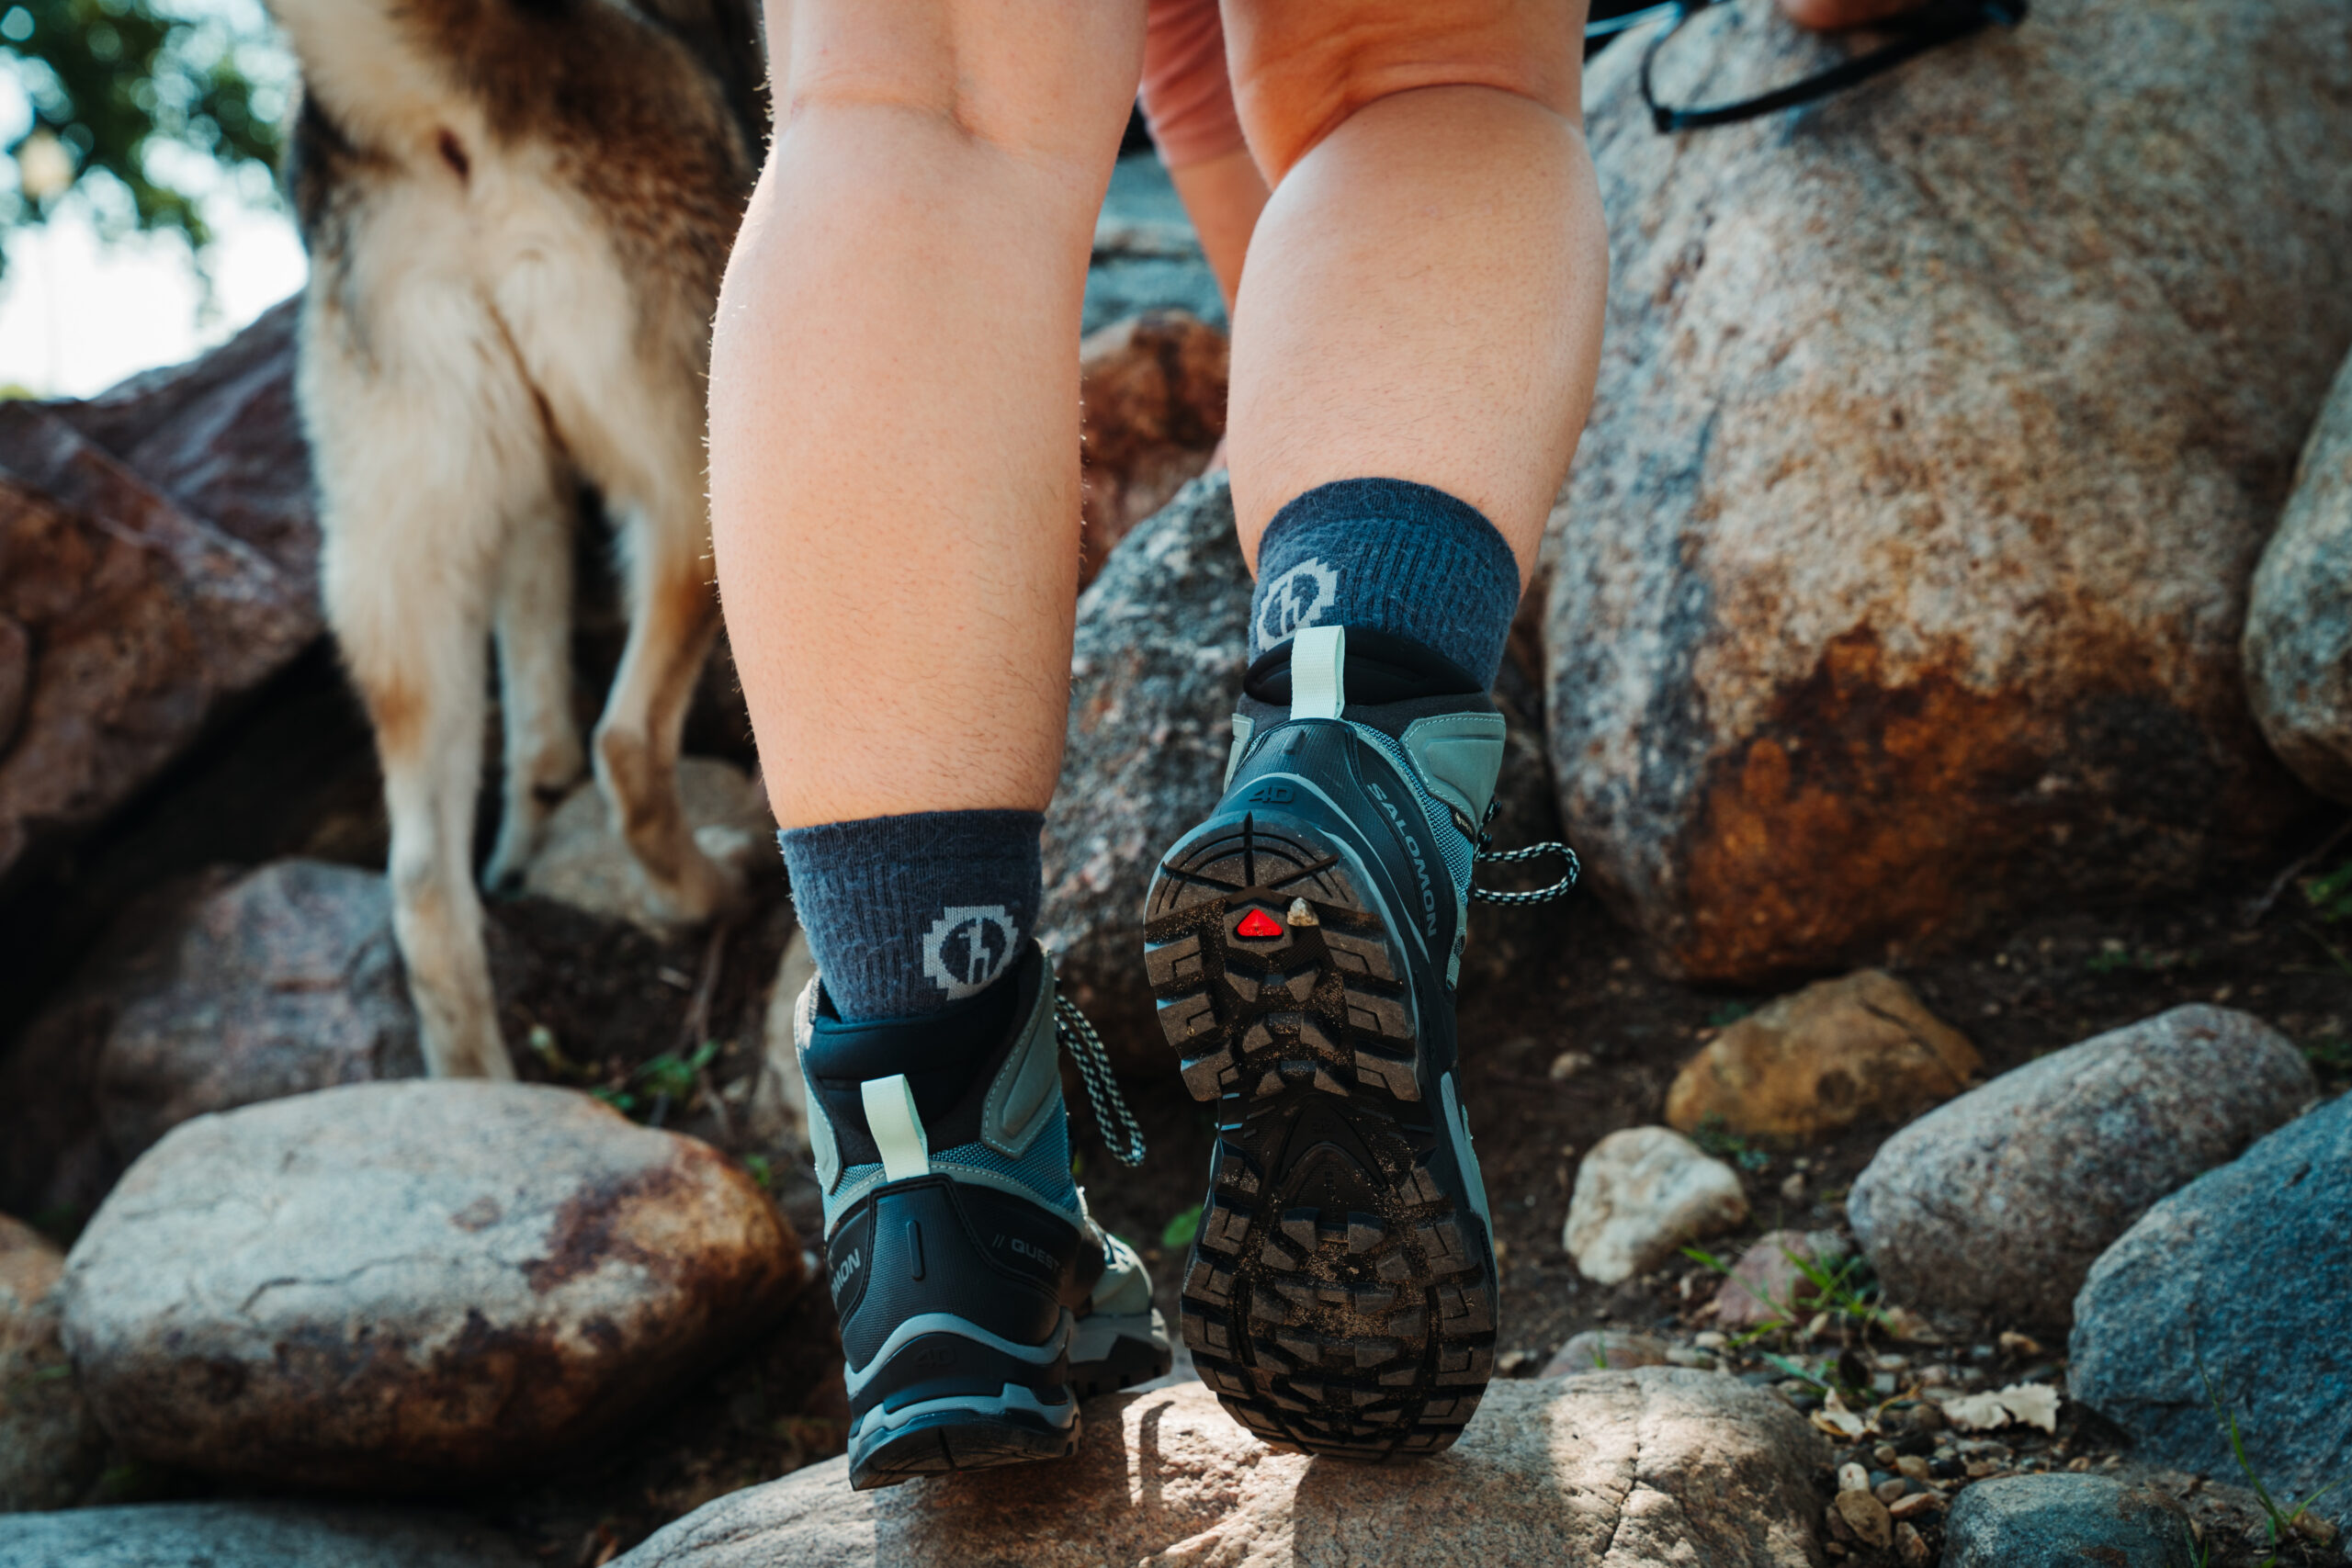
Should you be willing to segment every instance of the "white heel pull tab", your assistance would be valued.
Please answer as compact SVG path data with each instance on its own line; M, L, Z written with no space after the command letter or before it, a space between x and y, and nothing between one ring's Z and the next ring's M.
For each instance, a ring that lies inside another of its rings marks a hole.
M1293 697L1289 718L1295 720L1309 718L1339 719L1344 709L1345 631L1343 626L1317 626L1302 628L1294 636L1290 666Z
M869 1128L883 1162L885 1181L895 1182L928 1175L931 1168L926 1134L918 1112L909 1080L903 1074L863 1082L861 1095Z

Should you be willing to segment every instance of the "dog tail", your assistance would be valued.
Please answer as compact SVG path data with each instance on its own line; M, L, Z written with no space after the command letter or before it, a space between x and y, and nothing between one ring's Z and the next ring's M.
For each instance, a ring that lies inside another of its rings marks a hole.
M453 11L488 11L493 7L432 0L421 7L403 0L270 0L270 6L300 64L307 113L321 113L344 135L359 143L380 148L432 144L441 120L453 102L465 96L447 51L434 48L432 21Z

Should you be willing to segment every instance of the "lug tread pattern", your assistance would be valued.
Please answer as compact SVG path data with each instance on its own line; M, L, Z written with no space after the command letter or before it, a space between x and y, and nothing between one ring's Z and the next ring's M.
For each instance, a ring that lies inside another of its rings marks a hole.
M1240 1424L1270 1444L1368 1461L1439 1452L1460 1436L1493 1372L1497 1316L1495 1264L1474 1219L1457 1212L1428 1164L1444 1134L1419 1080L1416 1028L1402 952L1342 863L1307 829L1244 820L1192 844L1156 878L1147 903L1147 964L1164 1032L1194 1098L1220 1105L1220 1142L1182 1292L1181 1330L1200 1374ZM1338 1111L1354 1135L1289 1150L1299 1114L1316 1102ZM1245 938L1236 929L1254 908L1281 922L1280 937ZM1320 1202L1290 1201L1284 1190L1309 1184L1324 1195ZM1314 922L1290 918L1303 897Z

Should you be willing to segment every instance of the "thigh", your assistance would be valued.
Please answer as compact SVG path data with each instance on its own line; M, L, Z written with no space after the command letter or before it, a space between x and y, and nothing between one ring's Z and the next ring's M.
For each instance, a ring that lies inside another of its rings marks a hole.
M1442 85L1485 85L1527 97L1566 117L1578 118L1585 0L1223 0L1227 50L1238 107L1251 151L1272 183L1333 130L1366 104L1399 92Z

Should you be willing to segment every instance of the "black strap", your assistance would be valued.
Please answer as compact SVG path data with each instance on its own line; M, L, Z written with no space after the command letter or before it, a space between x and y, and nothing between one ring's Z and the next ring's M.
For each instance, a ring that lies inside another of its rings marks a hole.
M2012 28L2025 18L2029 0L1934 0L1923 8L1871 25L1901 35L1880 49L1854 58L1790 85L1747 100L1700 107L1678 108L1658 104L1652 89L1652 68L1660 50L1685 22L1716 0L1675 0L1672 22L1650 42L1640 69L1640 89L1657 131L1664 133L1736 123L1816 99L1873 77L1929 49L1973 34L1992 24Z

